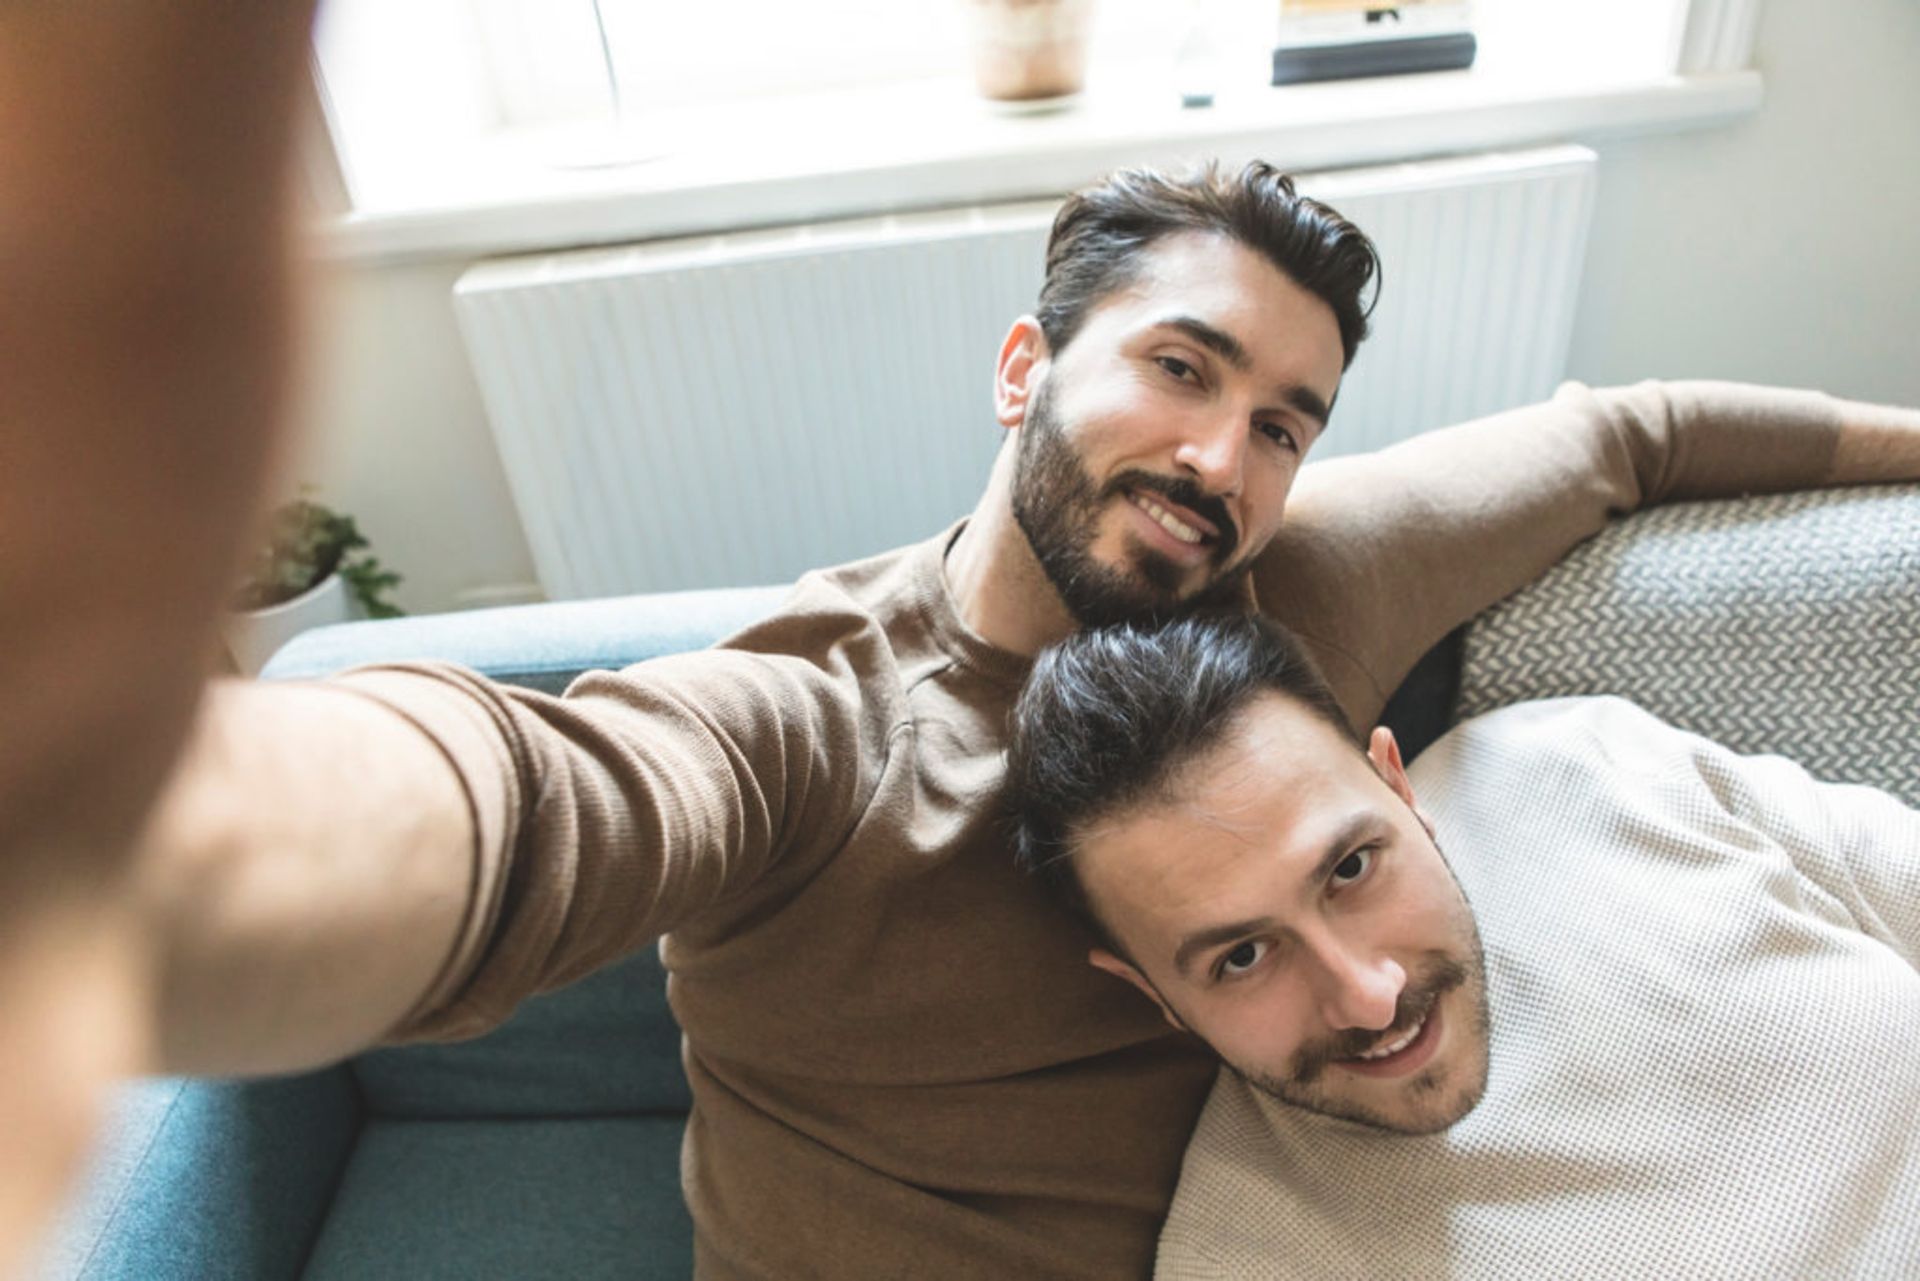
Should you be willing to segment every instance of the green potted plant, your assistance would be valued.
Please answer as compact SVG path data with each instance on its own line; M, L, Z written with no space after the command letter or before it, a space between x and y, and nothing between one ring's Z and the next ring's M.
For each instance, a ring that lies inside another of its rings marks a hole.
M255 674L279 647L295 635L310 628L356 618L391 618L402 613L388 595L402 579L373 556L353 518L304 497L277 507L270 519L268 536L253 561L234 601L239 618L227 639L237 667L247 674Z

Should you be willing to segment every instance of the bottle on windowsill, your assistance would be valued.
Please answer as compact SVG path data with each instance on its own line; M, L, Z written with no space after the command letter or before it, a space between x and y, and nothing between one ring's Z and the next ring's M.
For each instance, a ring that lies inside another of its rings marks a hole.
M1186 29L1176 53L1174 69L1175 88L1183 108L1201 108L1213 106L1220 71L1219 47L1208 0L1189 0L1186 16Z

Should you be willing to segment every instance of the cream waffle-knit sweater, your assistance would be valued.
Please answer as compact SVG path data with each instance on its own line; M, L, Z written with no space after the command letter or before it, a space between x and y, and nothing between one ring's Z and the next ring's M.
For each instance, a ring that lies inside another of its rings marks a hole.
M1920 1277L1920 815L1877 790L1820 783L1780 757L1739 757L1616 699L1565 699L1506 708L1455 729L1412 767L1414 787L1476 911L1486 952L1493 1039L1489 1087L1479 1107L1446 1133L1425 1137L1389 1136L1270 1101L1223 1071L1193 1139L1157 1256L1159 1278L1714 1277Z

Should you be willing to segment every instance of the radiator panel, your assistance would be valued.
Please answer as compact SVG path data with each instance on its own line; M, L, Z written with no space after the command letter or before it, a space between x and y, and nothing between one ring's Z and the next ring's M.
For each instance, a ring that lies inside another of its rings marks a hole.
M554 599L776 581L927 536L973 507L1001 438L990 401L994 359L1009 321L1034 305L1052 202L908 216L496 261L469 270L456 290L456 311L544 589ZM1301 185L1357 220L1380 244L1386 281L1373 332L1343 387L1333 425L1315 455L1370 449L1425 429L1545 397L1563 372L1593 195L1594 156L1581 148L1556 149L1308 176Z

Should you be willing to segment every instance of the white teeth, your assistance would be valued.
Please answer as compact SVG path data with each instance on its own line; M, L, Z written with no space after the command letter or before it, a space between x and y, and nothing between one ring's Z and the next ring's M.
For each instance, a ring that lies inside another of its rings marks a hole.
M1188 544L1197 544L1204 538L1200 531L1180 520L1171 513L1151 500L1135 495L1135 502L1158 523L1175 537Z
M1425 1017L1401 1038L1389 1044L1356 1056L1360 1060L1370 1060L1384 1058L1401 1051L1416 1038L1424 1027Z

